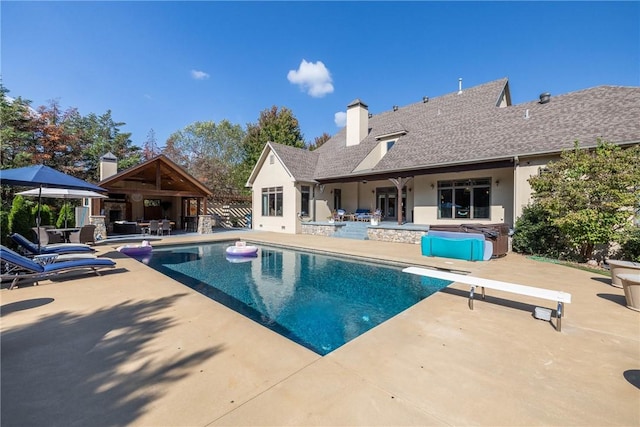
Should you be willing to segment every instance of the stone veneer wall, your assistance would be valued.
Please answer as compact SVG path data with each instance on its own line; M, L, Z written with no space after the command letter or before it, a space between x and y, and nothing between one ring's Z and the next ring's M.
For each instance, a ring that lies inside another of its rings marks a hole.
M105 223L105 216L99 215L92 215L89 219L89 224L95 225L96 227L94 231L94 240L98 235L102 238L99 240L103 240L107 238L107 229Z
M198 225L197 232L200 234L213 234L214 219L212 215L198 215Z
M428 229L422 230L418 230L395 228L379 228L372 226L370 226L367 231L369 240L373 240L382 241L403 243L420 244L422 236L426 235L428 233Z
M301 232L303 234L312 235L333 236L337 232L339 228L344 226L344 224L338 223L331 224L329 223L302 223Z

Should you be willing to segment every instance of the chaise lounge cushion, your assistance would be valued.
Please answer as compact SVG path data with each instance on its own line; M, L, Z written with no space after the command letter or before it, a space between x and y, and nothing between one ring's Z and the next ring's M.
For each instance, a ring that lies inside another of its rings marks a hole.
M372 216L369 210L367 209L357 209L355 213L355 218L360 221L365 220L370 220Z
M0 275L1 279L14 279L9 289L14 287L20 279L27 278L31 278L36 280L60 273L84 269L90 269L99 274L97 270L109 267L115 267L115 262L107 258L83 258L65 261L41 264L29 258L23 256L5 247L0 245L0 261L2 264L2 271Z
M64 243L41 246L40 247L27 239L19 233L14 233L10 235L11 240L31 255L52 254L84 253L91 253L96 251L86 244L72 243Z

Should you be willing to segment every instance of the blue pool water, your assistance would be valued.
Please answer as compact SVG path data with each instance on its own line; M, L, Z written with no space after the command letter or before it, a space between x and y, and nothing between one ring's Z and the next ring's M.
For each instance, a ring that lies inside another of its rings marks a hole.
M403 273L399 268L283 248L260 246L257 257L226 260L225 248L231 243L220 243L162 248L154 248L152 257L145 261L149 266L213 299L321 355L325 355L446 286L451 282Z

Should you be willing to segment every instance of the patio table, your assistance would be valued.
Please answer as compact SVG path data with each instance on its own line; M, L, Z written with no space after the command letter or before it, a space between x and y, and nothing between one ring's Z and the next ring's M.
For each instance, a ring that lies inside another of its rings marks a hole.
M65 242L68 243L70 242L69 237L72 232L81 230L77 227L73 227L71 228L60 228L50 229L46 230L49 232L53 232L62 235Z

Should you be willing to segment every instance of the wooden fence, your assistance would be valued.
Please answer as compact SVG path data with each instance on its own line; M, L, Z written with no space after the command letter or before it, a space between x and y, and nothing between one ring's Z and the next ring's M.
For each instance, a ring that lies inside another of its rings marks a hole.
M247 228L249 224L247 222L247 215L250 215L252 211L251 207L251 203L231 203L227 204L215 203L211 203L207 205L208 214L212 216L214 220L214 226L224 228Z

